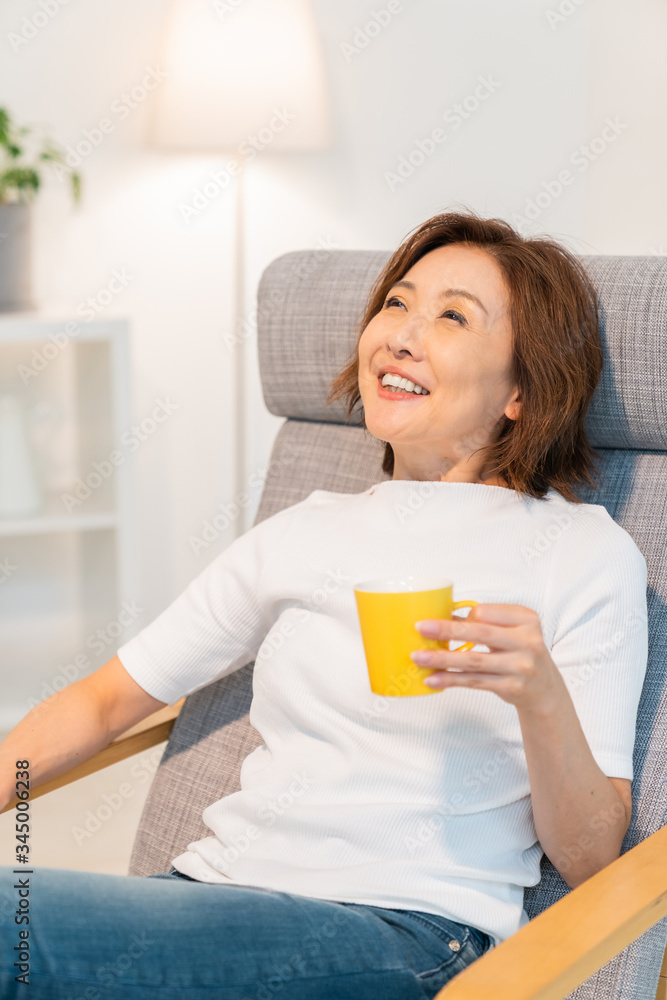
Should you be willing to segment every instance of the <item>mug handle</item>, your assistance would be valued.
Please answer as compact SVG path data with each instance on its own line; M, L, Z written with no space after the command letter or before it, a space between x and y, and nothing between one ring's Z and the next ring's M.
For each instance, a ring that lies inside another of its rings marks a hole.
M452 603L452 610L464 607L471 607L477 605L479 602L472 600L462 600ZM467 642L452 652L462 652L472 648L478 643L474 642Z

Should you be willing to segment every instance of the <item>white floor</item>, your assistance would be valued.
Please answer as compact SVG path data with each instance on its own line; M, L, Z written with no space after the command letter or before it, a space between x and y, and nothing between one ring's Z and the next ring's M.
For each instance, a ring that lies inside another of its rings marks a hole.
M166 741L148 750L30 802L30 862L39 866L127 875L132 846L143 806L158 764L166 745ZM13 810L0 816L0 865L14 865L16 853L15 814Z

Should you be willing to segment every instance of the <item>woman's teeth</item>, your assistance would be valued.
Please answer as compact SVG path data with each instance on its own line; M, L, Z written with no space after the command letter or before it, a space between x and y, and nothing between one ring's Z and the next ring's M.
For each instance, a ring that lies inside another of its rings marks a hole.
M413 392L416 394L421 394L428 395L429 391L404 377L399 376L388 373L382 377L381 382L382 386L394 392L401 391Z

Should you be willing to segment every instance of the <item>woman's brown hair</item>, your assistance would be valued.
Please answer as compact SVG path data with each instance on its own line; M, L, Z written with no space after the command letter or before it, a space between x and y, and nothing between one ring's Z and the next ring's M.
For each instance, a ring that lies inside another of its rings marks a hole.
M484 250L497 261L509 289L512 336L512 381L518 386L522 403L516 420L501 416L492 443L475 450L482 453L487 477L501 477L510 488L541 500L552 487L568 501L582 503L572 490L572 484L585 481L597 489L591 470L597 475L599 454L590 445L584 426L585 414L602 372L603 350L599 330L596 294L587 273L575 255L548 237L523 237L502 219L485 219L473 213L448 212L434 216L412 231L392 256L371 289L352 356L331 384L327 405L340 397L348 397L348 420L360 396L358 381L358 344L365 327L382 308L389 289L408 272L417 261L432 250L450 244L463 244ZM394 452L387 441L381 470L390 477L394 473Z

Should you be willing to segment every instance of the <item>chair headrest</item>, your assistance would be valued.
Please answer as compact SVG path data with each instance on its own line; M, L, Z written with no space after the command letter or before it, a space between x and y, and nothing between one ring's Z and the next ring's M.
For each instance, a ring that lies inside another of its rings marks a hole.
M391 255L390 251L333 250L319 249L290 252L274 260L264 271L259 285L257 308L259 364L266 407L278 416L329 423L349 423L343 399L325 406L331 380L343 368L353 349L371 285ZM667 256L585 256L581 258L598 294L605 359L603 373L587 413L586 426L592 445L600 447L667 450ZM358 403L349 422L360 426L361 407Z

